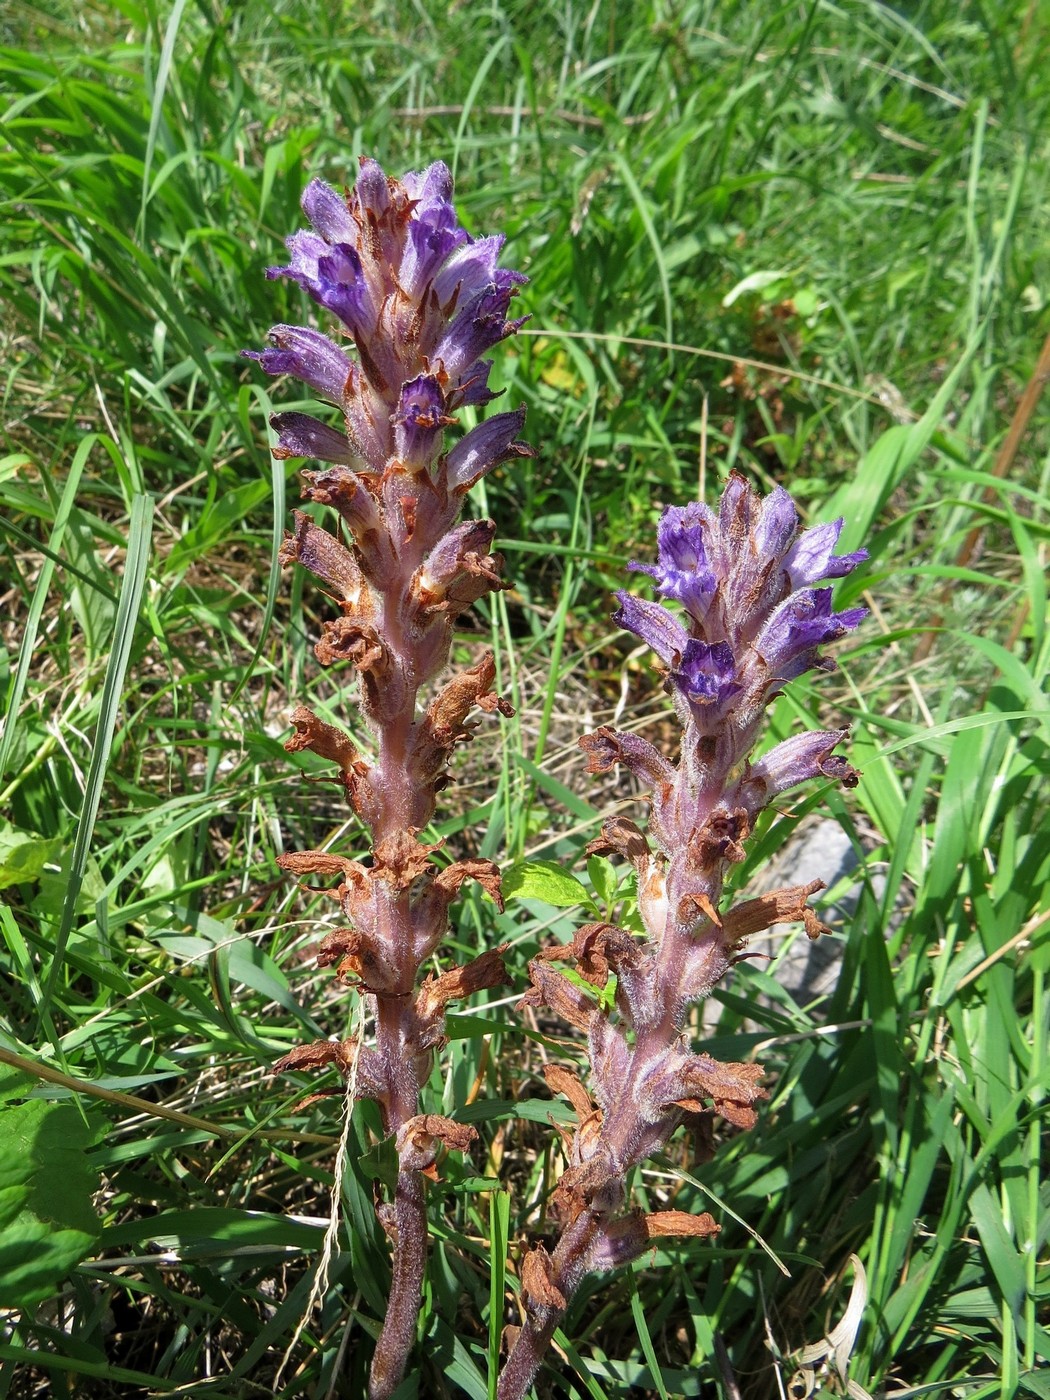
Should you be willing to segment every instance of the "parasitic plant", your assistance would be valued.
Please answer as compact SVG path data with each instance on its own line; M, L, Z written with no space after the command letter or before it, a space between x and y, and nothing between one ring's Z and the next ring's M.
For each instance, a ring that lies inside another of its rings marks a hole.
M441 1145L462 1151L474 1130L420 1110L420 1096L442 1037L447 1002L505 981L500 949L419 982L421 965L434 954L447 928L449 906L466 880L478 881L500 903L498 868L487 860L434 861L439 845L421 843L454 748L473 734L472 710L510 712L493 692L494 660L489 653L421 699L448 662L456 620L475 600L500 587L501 557L490 552L496 526L487 519L458 523L469 488L499 463L530 453L519 437L524 409L488 417L449 446L445 439L460 409L492 401L485 352L519 328L507 311L524 277L497 265L503 237L471 238L456 221L450 171L441 163L394 181L372 160L363 160L354 190L344 195L314 179L301 203L311 226L287 239L291 263L266 275L290 278L339 321L346 348L316 330L287 324L271 328L269 349L251 354L269 374L298 378L338 411L338 424L293 411L273 415L277 458L312 458L328 465L305 473L304 497L335 512L342 526L334 535L300 511L281 555L315 574L339 609L315 647L322 665L350 663L359 677L360 710L372 740L367 757L344 732L303 707L295 709L289 751L308 750L335 765L348 801L371 836L368 864L328 851L299 851L278 858L285 872L332 878L347 925L323 937L318 960L364 996L374 1020L374 1044L322 1042L292 1051L278 1069L336 1066L358 1097L375 1100L398 1154L396 1189L376 1210L393 1249L391 1294L372 1366L371 1396L380 1400L398 1387L416 1335L427 1245L425 1185Z
M657 565L631 565L654 578L657 592L677 610L621 592L615 620L650 646L665 667L665 684L682 730L679 760L674 764L643 738L604 727L580 740L595 774L623 764L651 794L647 835L625 818L608 819L590 852L623 856L635 869L644 938L604 922L579 928L571 944L534 960L526 1003L548 1006L587 1036L591 1092L567 1068L547 1067L549 1087L569 1098L580 1122L566 1142L569 1164L553 1196L561 1233L552 1253L539 1244L525 1256L520 1273L524 1320L500 1378L498 1400L522 1400L571 1297L583 1278L639 1257L655 1236L703 1236L718 1230L712 1217L670 1210L646 1215L627 1204L627 1174L664 1145L681 1124L696 1129L707 1146L714 1114L740 1129L754 1125L756 1101L766 1097L756 1064L722 1063L692 1049L686 1030L687 1012L727 973L750 936L775 924L801 920L814 938L823 928L806 902L820 882L721 906L727 868L745 857L745 844L762 810L787 789L819 776L854 786L857 774L833 750L848 736L845 730L802 732L751 761L768 705L789 681L812 669L833 669L819 649L858 625L866 610L832 611L831 589L810 586L848 574L867 554L834 555L842 521L801 531L793 500L779 487L763 499L734 472L715 511L699 503L665 510L659 525ZM570 981L551 965L556 959L574 960L579 976ZM609 1002L586 988L605 989L613 976L615 990Z

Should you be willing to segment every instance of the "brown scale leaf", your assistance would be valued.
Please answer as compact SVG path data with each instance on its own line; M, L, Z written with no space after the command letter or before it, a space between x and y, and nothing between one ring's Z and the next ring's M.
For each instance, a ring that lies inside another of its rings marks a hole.
M722 860L738 863L744 860L746 855L742 844L750 833L749 815L744 808L739 807L728 813L724 808L714 811L693 838L690 844L691 853L700 868L706 868Z
M722 922L723 931L729 945L738 945L757 933L777 924L803 922L810 937L816 937L825 927L807 905L808 898L826 886L823 881L815 880L805 885L782 888L733 906L725 915ZM810 929L815 923L817 932L811 934Z
M446 754L458 743L472 738L472 730L464 727L465 720L475 705L487 712L497 711L508 718L515 713L510 704L490 690L495 676L494 654L488 650L475 665L458 674L442 688L428 707L417 743L417 751L421 756L431 750Z
M567 1222L575 1220L583 1210L589 1210L602 1215L609 1215L621 1210L624 1198L624 1181L622 1171L599 1149L601 1144L602 1114L596 1113L582 1124L577 1136L576 1150L584 1159L564 1172L554 1193L553 1202L560 1216Z
M547 1062L543 1067L543 1073L547 1084L553 1093L563 1095L571 1104L578 1118L581 1122L593 1114L595 1110L590 1095L577 1075L563 1066Z
M502 985L511 985L502 957L509 944L504 944L481 955L465 965L453 968L437 976L430 975L425 980L416 1000L416 1011L422 1021L428 1022L441 1015L450 1001L465 998L482 989Z
M415 532L418 504L416 496L406 495L399 496L398 502L405 529L405 543L409 542Z
M437 1180L436 1160L439 1144L452 1151L466 1152L478 1136L474 1128L439 1115L425 1114L416 1116L406 1121L396 1135L396 1143L401 1170L418 1170L433 1180Z
M751 1129L757 1121L757 1114L752 1106L757 1101L770 1098L768 1092L759 1086L763 1071L761 1065L736 1062L723 1063L704 1055L693 1055L688 1058L676 1076L679 1083L688 1090L692 1090L698 1097L685 1096L674 1101L689 1113L702 1112L705 1106L703 1100L710 1099L716 1112L735 1126L744 1129Z
M346 880L356 883L366 874L365 868L355 861L329 852L315 851L283 853L276 858L277 866L293 875L316 874L327 876L342 875Z
M374 1050L360 1045L354 1036L340 1042L320 1041L295 1048L275 1063L273 1073L284 1073L289 1071L322 1069L334 1064L344 1079L352 1082L356 1099L370 1098L383 1102L385 1095L385 1079L379 1059ZM318 1098L344 1094L345 1089L325 1089L296 1104L296 1111Z
M382 669L389 669L392 663L378 632L367 619L350 614L323 624L321 639L315 645L315 654L322 665L330 665L343 660L351 660L362 674Z
M336 764L345 771L354 767L359 761L358 752L348 735L338 728L321 720L306 706L299 704L289 717L296 731L284 744L285 750L290 753L306 750L312 751L320 757Z
M462 574L450 584L448 590L448 600L457 611L463 611L479 598L490 592L496 592L512 587L501 576L505 561L502 554L483 554L469 551L462 557Z
M804 931L810 941L815 941L823 935L829 935L831 931L830 927L819 919L815 912L807 906L803 911L803 916Z
M453 863L439 872L434 881L434 887L447 897L449 903L467 880L475 880L492 898L501 914L505 907L501 890L501 873L499 867L493 862L483 859L471 859Z
M651 854L647 840L639 828L627 818L617 816L605 820L602 825L602 835L589 843L586 848L587 854L592 855L618 854L628 860L639 873L647 869Z
M565 977L537 958L529 963L529 972L533 987L521 998L520 1007L536 1007L547 1006L571 1026L586 1032L597 1009L595 1002Z
M414 829L397 831L374 848L374 877L388 883L395 893L410 888L414 882L426 873L435 871L429 856L441 848L443 842L427 845L416 842Z
M337 975L342 979L355 978L366 991L388 991L394 986L396 975L369 939L356 929L346 928L329 932L319 945L316 956L318 967L336 966Z
M718 1234L721 1228L710 1214L705 1212L695 1215L684 1211L671 1210L650 1213L642 1217L648 1238L669 1237L703 1237Z
M355 1041L350 1040L343 1042L319 1041L296 1047L276 1062L272 1068L272 1073L281 1073L291 1070L323 1068L335 1062L342 1073L349 1070Z
M602 726L593 732L582 736L578 741L579 746L587 755L587 773L599 775L610 771L620 759L620 749L617 732L608 726Z
M326 530L319 526L306 513L295 511L295 531L285 537L279 552L280 561L286 564L298 562L330 587L337 598L354 607L355 614L362 620L370 618L374 612L373 599L365 588L360 568L350 551Z
M574 934L571 953L576 958L579 972L592 985L603 988L607 983L610 972L619 973L622 968L638 966L642 956L642 948L634 937L625 929L606 923L595 923L581 926Z
M709 1214L694 1215L679 1211L656 1212L646 1215L639 1211L634 1212L606 1224L604 1228L604 1241L594 1262L596 1268L608 1268L620 1266L638 1258L648 1249L653 1239L663 1237L705 1237L719 1232L719 1227Z
M553 1281L554 1265L551 1257L542 1245L537 1245L524 1257L521 1267L521 1297L527 1312L548 1314L552 1311L562 1313L567 1306L565 1297Z
M371 769L361 757L350 739L342 730L321 720L305 706L299 705L290 717L296 732L283 745L289 753L308 750L328 761L338 764L340 771L339 781L345 789L347 798L359 816L370 826L375 816L375 802L368 780Z
M313 502L334 507L355 529L355 538L361 526L375 528L379 523L378 509L375 502L365 488L362 477L344 465L334 465L318 471L306 471L302 473L302 495Z

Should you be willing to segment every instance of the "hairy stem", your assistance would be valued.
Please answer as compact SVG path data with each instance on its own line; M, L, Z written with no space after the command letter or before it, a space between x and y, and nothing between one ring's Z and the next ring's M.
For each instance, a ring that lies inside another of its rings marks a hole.
M414 1342L421 1303L428 1237L424 1183L419 1171L401 1171L398 1176L393 1205L394 1244L391 1287L385 1320L372 1362L369 1391L370 1400L388 1400L402 1380Z
M556 1318L541 1327L528 1320L519 1333L509 1358L502 1370L497 1389L497 1400L523 1400L538 1370L560 1320Z
M510 1355L501 1372L497 1390L497 1400L523 1400L538 1370L544 1355L564 1315L565 1307L547 1306L541 1315L530 1313L520 1331ZM602 1231L602 1221L595 1212L585 1209L565 1231L553 1255L549 1278L554 1287L567 1303L588 1270L588 1263L592 1248Z
M370 1400L383 1400L394 1392L405 1372L415 1339L427 1253L428 1233L424 1183L420 1171L402 1168L398 1174L391 1211L385 1222L392 1248L392 1281L386 1317L373 1359L369 1392ZM389 899L391 954L400 973L400 995L376 995L376 1053L387 1068L391 1092L384 1106L385 1130L396 1137L403 1125L418 1112L420 1087L417 1065L420 1052L416 1044L418 1027L411 995L418 970L411 952L411 916L406 897Z

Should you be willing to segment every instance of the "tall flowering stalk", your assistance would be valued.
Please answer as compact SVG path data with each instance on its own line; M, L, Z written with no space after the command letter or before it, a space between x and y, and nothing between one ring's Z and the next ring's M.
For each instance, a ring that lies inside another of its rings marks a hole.
M336 1065L360 1097L376 1100L399 1158L396 1190L376 1211L394 1249L389 1308L372 1366L371 1396L389 1397L402 1377L415 1336L426 1254L425 1177L433 1175L440 1145L463 1150L474 1131L440 1116L420 1114L420 1092L430 1073L449 1001L505 980L499 949L418 983L421 964L434 953L447 928L449 906L466 880L479 881L499 903L499 869L486 859L439 865L417 835L431 821L452 750L473 733L472 709L511 711L491 690L495 666L491 653L446 682L422 709L419 695L447 664L456 620L475 600L500 587L501 557L490 552L496 526L489 520L458 521L468 489L500 462L530 453L518 440L525 409L489 417L446 448L445 437L463 406L489 403L487 350L520 327L507 313L523 277L497 266L503 237L472 238L456 223L450 171L441 163L394 181L372 160L363 160L354 190L345 195L314 179L303 194L302 207L312 227L287 239L291 263L266 275L290 278L337 319L355 355L313 328L279 324L270 331L271 348L251 354L269 374L297 377L338 411L338 424L297 412L274 414L278 458L307 457L330 465L304 473L306 499L335 511L343 526L336 536L300 511L281 553L319 578L338 609L315 648L322 665L350 662L358 673L361 712L372 737L372 754L364 756L346 734L303 707L296 708L290 751L309 750L335 765L348 801L372 837L370 864L325 850L282 855L278 863L291 874L332 877L347 926L324 936L318 960L366 997L375 1022L374 1044L320 1042L298 1048L280 1062L278 1069Z
M527 1003L549 1006L587 1035L591 1092L566 1068L550 1067L547 1081L571 1101L580 1122L566 1143L570 1166L560 1180L553 1203L562 1231L553 1253L538 1245L523 1259L520 1294L526 1317L499 1382L499 1400L519 1400L526 1393L571 1296L586 1275L615 1267L641 1255L655 1236L709 1235L718 1229L710 1215L668 1211L647 1215L627 1208L626 1177L630 1170L661 1149L681 1124L698 1130L709 1146L711 1117L717 1114L740 1129L755 1124L755 1103L766 1096L756 1064L720 1062L692 1050L685 1032L686 1012L726 974L750 936L776 923L802 921L812 937L822 929L806 899L822 886L820 881L720 907L727 868L745 857L744 846L762 810L784 791L819 776L853 786L857 775L833 749L848 736L845 730L806 732L786 740L751 762L767 707L789 681L812 669L834 669L819 649L858 625L866 610L832 611L831 589L811 585L848 574L867 554L834 555L842 521L802 531L791 496L779 487L762 500L739 474L731 475L716 512L699 503L665 511L658 528L658 564L631 566L653 577L658 593L678 611L620 592L616 620L650 646L666 669L665 683L682 729L680 759L673 764L643 738L604 727L580 740L595 774L624 764L651 794L647 835L625 818L608 819L590 853L622 855L635 867L644 938L603 922L582 927L571 944L533 961ZM555 959L572 959L584 982L602 990L616 976L612 1007L550 966Z

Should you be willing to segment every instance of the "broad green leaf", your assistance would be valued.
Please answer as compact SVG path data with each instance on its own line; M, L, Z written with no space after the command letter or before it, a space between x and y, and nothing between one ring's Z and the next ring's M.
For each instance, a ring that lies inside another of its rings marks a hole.
M39 879L46 865L56 862L62 846L61 838L44 838L35 833L22 830L5 821L0 821L0 890L14 885L34 883Z
M0 1272L5 1306L29 1308L50 1295L58 1283L90 1252L100 1227L91 1200L98 1178L86 1155L99 1133L75 1106L34 1100L0 1110Z
M556 862L544 860L526 860L513 865L502 875L501 888L505 899L538 899L559 909L592 902L585 886Z

